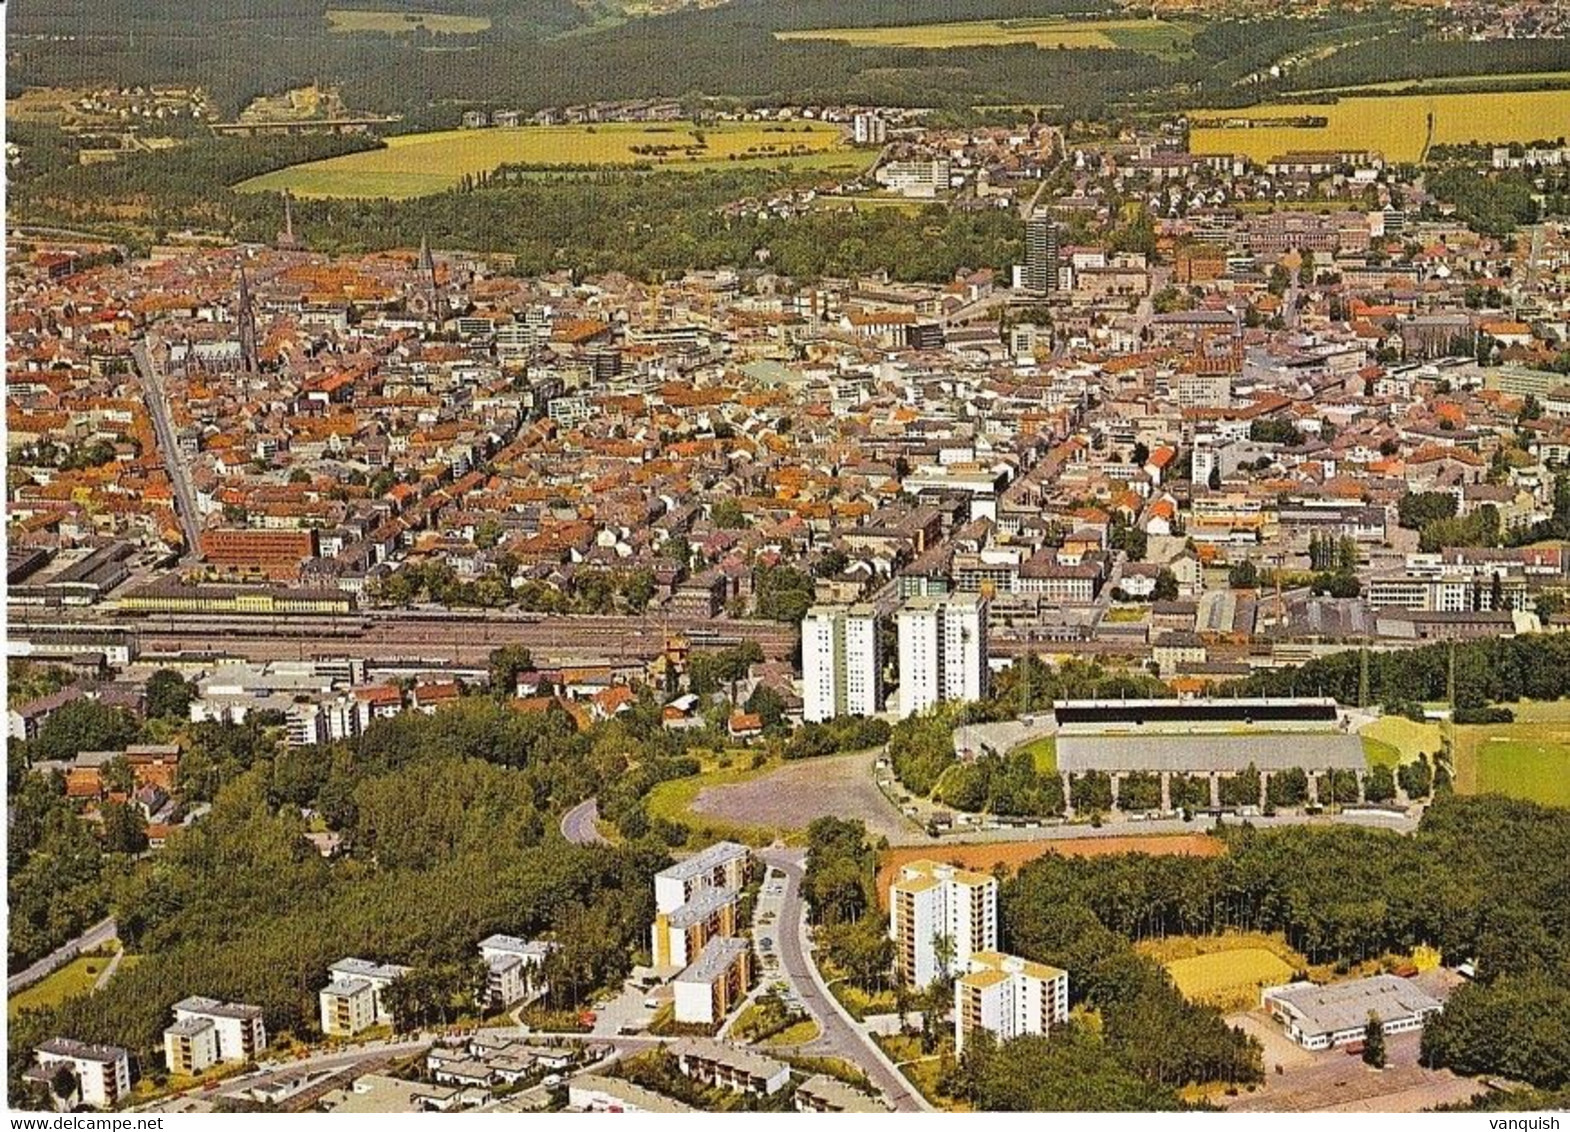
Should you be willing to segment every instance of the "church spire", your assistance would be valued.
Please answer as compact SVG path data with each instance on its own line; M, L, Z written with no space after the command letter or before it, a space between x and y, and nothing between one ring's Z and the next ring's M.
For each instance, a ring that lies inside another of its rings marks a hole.
M257 334L253 302L243 261L240 266L237 311L238 334L243 372L256 373L259 369Z

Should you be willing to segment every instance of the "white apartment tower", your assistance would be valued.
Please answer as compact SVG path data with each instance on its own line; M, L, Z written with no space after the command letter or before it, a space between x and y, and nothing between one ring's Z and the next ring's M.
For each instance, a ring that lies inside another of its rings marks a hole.
M843 606L820 605L810 608L802 622L802 656L804 680L804 720L817 723L840 716L874 716L881 703L881 661L876 610L869 604Z
M968 968L973 955L996 951L998 938L997 881L993 876L921 859L904 865L890 891L890 937L895 943L896 974L908 984L921 988Z
M969 956L968 970L955 981L954 991L956 1056L963 1052L967 1035L985 1029L1001 1042L1025 1035L1044 1035L1068 1018L1068 974L1063 970L995 951L982 951Z
M900 691L900 714L902 718L922 712L943 701L978 701L986 695L989 682L987 621L989 602L978 594L954 594L950 595L910 597L897 613Z

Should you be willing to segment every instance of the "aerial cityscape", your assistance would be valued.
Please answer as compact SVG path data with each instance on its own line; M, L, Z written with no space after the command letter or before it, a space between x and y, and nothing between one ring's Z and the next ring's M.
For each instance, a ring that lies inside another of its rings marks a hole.
M1545 0L902 0L17 0L5 11L7 1099L11 1111L224 1114L847 1112L1523 1113L1570 1109L1570 6Z

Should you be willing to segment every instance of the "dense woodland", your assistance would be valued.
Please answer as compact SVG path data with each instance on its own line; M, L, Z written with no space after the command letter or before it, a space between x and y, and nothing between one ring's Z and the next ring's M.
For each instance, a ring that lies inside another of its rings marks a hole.
M1340 652L1292 667L1262 671L1228 686L1227 693L1248 696L1329 695L1345 705L1362 702L1361 681L1364 665L1367 670L1367 702L1404 712L1417 703L1447 700L1452 648L1446 643L1393 652ZM1454 690L1457 709L1477 709L1489 704L1514 702L1520 699L1553 700L1570 695L1570 636L1554 633L1460 642L1454 645Z
M1475 958L1479 977L1453 995L1443 1016L1427 1026L1422 1047L1425 1062L1469 1073L1497 1073L1545 1088L1562 1088L1570 1075L1570 872L1544 863L1570 860L1570 815L1563 810L1492 796L1440 799L1429 808L1414 836L1346 827L1227 830L1228 853L1215 858L1125 856L1065 859L1051 855L1027 866L1003 888L1004 947L1071 971L1071 997L1102 1010L1110 1043L1126 1032L1153 1066L1183 1054L1148 1036L1170 1032L1156 1014L1122 1013L1143 979L1164 980L1128 949L1129 941L1169 934L1207 933L1232 928L1280 933L1312 962L1356 962L1426 943L1440 947L1448 964Z
M605 9L552 0L524 8L494 0L423 7L492 17L492 29L475 35L326 34L326 0L206 0L202 4L36 0L12 18L10 84L75 86L94 83L200 82L229 116L257 95L320 79L342 83L350 107L371 112L404 114L406 127L455 124L464 104L533 108L599 100L704 95L748 100L965 107L978 103L1052 103L1063 121L1121 111L1132 103L1165 110L1184 104L1241 104L1281 91L1430 75L1509 73L1564 69L1564 46L1553 41L1452 42L1429 38L1423 17L1380 10L1330 13L1311 18L1212 21L1193 36L1191 56L1171 61L1128 50L1040 50L1030 45L951 49L858 48L828 41L779 41L776 30L1110 12L1109 0L917 0L913 3L741 0L718 7L630 21L604 20ZM1300 53L1310 60L1277 78L1255 78L1281 58ZM76 34L75 51L52 50L47 34Z
M619 848L570 846L561 840L554 816L566 806L628 776L627 743L579 732L563 711L523 714L478 695L432 718L413 713L377 723L357 742L325 748L286 748L275 733L228 726L196 737L180 771L195 797L211 791L213 809L149 862L103 879L125 946L145 957L99 993L12 1021L11 1068L17 1071L38 1039L59 1033L126 1046L151 1070L170 1003L192 993L260 1004L271 1033L310 1034L326 965L345 954L410 964L410 1017L439 1018L457 1013L477 940L496 930L528 936L552 931L565 946L550 958L552 993L565 1006L620 978L640 948L652 909L649 878L670 859L659 841L631 841ZM56 796L60 782L33 775L22 795L11 847L26 872L40 872L41 897L54 917L72 916L79 879L105 851ZM310 829L331 828L345 838L336 859L326 860L304 838ZM34 820L68 826L71 835L32 834ZM17 860L12 860L13 946L17 920ZM75 917L89 923L103 911L99 905Z

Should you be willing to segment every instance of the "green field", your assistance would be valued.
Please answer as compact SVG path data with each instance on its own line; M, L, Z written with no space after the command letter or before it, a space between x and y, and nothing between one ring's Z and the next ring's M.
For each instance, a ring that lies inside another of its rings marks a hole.
M1517 72L1493 75L1466 75L1397 80L1387 82L1335 87L1317 88L1295 92L1299 95L1313 95L1375 90L1386 91L1400 91L1426 89L1489 87L1520 88L1543 84L1558 85L1570 82L1570 71L1548 71L1544 72Z
M1194 127L1189 145L1195 154L1242 154L1261 162L1292 151L1376 150L1389 161L1418 161L1423 155L1430 113L1434 121L1433 144L1525 142L1560 132L1552 123L1570 123L1570 90L1352 97L1325 104L1307 103L1272 104L1241 109L1192 111L1193 120L1249 119L1258 121L1309 116L1327 118L1325 127L1259 125L1231 128L1215 126Z
M935 49L1029 44L1044 49L1062 48L1127 49L1169 58L1187 55L1196 26L1157 20L1080 20L1035 18L859 28L830 28L775 33L777 38L831 40L852 46L873 47L930 48Z
M797 168L861 170L871 163L872 154L849 147L840 129L819 123L723 123L699 128L688 122L653 124L619 123L591 126L535 126L504 129L458 130L389 137L385 148L312 162L269 173L235 186L241 192L280 192L286 189L303 198L411 198L451 189L463 175L486 173L505 163L538 166L650 167L680 171L789 165Z
M1458 786L1464 793L1497 793L1555 806L1570 806L1570 736L1560 732L1544 735L1536 725L1490 728L1458 728L1457 773ZM1462 732L1490 732L1462 737Z
M411 12L329 8L326 12L329 23L329 31L341 33L370 32L388 34L405 34L419 29L439 34L473 34L487 30L492 25L489 17L455 15L425 12Z
M38 982L8 997L7 1016L11 1018L24 1009L39 1009L56 1006L67 999L86 995L92 991L97 979L111 960L109 955L94 954L79 957L57 969Z
M1057 774L1056 749L1056 736L1045 736L1025 744L1022 749L1030 752L1037 772L1043 774Z
M1420 754L1435 754L1441 749L1441 728L1435 723L1420 723L1398 716L1386 716L1363 728L1359 733L1363 740L1365 753L1370 766L1385 765L1393 768L1404 763L1415 762Z

